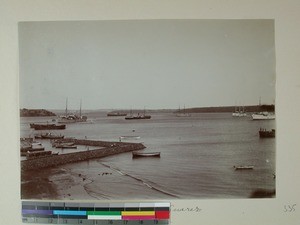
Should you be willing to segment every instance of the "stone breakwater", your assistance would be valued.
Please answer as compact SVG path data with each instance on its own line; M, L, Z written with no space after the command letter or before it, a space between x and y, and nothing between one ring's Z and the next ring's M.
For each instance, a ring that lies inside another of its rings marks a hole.
M73 139L77 145L96 146L101 147L101 149L89 150L82 152L68 153L70 154L53 155L32 159L21 161L21 170L34 170L49 167L57 166L65 164L88 160L96 158L106 157L107 156L121 153L144 149L146 147L141 143L136 143L114 142L97 141L91 140L81 140Z

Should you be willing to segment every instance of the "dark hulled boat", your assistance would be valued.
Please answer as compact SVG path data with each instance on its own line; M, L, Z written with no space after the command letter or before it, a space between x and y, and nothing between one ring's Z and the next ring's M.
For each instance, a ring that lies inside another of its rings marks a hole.
M236 170L253 170L254 168L254 166L252 165L247 165L243 166L234 166L232 167Z
M30 128L32 128L36 130L59 130L66 129L66 125L64 124L59 125L53 124L39 124L31 123L30 126Z
M259 137L262 138L274 138L275 136L275 129L269 130L264 129L260 129L259 132Z
M133 158L140 157L160 157L160 152L146 152L148 153L140 152L132 152L132 156Z

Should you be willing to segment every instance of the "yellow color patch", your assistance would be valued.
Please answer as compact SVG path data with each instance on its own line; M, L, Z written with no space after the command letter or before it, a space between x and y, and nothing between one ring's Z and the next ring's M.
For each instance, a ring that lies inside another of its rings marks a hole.
M121 214L123 216L155 216L155 211L122 211Z

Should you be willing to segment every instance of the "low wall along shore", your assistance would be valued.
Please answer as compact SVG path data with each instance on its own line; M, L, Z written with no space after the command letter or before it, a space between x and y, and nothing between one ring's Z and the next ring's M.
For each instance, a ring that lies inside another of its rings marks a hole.
M145 147L143 144L139 143L112 142L99 141L87 140L79 140L75 139L75 144L80 145L93 146L97 146L102 148L100 149L92 150L88 150L83 152L69 153L70 154L53 155L32 159L21 161L21 170L33 170L43 168L56 166L71 163L92 159L97 158L105 157L111 155L132 151L145 149Z

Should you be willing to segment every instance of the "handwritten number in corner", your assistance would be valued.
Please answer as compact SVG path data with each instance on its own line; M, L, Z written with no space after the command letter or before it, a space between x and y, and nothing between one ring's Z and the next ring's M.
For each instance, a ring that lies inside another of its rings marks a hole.
M287 213L291 213L296 211L296 204L292 204L294 205L284 205L284 212Z

